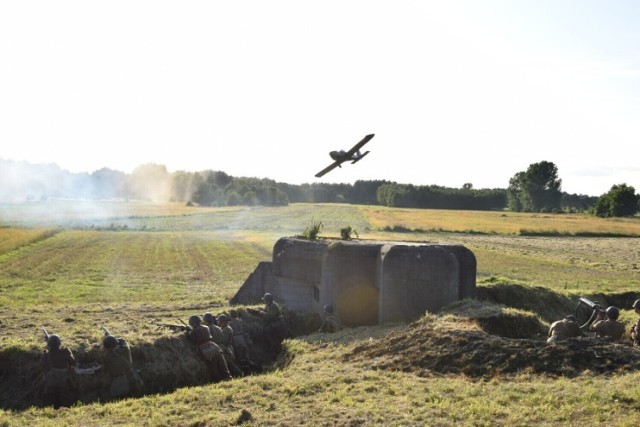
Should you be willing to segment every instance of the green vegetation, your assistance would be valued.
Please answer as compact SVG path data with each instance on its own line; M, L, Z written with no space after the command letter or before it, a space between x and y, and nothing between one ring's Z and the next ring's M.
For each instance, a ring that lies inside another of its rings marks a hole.
M95 425L232 425L242 418L249 425L629 425L640 424L640 374L632 364L618 372L580 371L570 376L538 372L539 365L525 365L520 371L478 375L419 366L425 357L438 356L429 345L408 348L415 359L392 349L424 339L441 340L444 349L454 331L466 331L470 337L498 334L488 344L507 357L504 337L543 333L549 323L575 308L577 296L584 295L602 303L619 304L626 323L638 318L627 307L640 288L637 248L640 240L640 218L607 219L577 214L566 215L402 209L373 206L298 204L280 207L194 209L179 203L164 205L104 202L84 212L71 202L39 203L3 210L0 239L0 364L15 368L11 387L38 382L40 372L32 370L43 347L40 325L59 335L81 361L99 355L100 325L126 337L133 347L134 358L153 360L156 368L178 384L187 384L188 367L171 362L188 348L170 332L154 328L154 322L174 323L178 317L226 310L228 301L260 261L270 260L273 245L279 237L298 234L315 218L321 218L327 237L341 237L345 222L361 230L359 238L463 244L477 255L479 301L465 301L449 308L444 316L428 315L413 324L354 328L334 334L313 334L286 341L286 351L271 372L216 384L205 384L118 402L85 404L58 411L49 408L9 409L22 395L8 385L0 393L0 425L14 426ZM520 230L555 231L537 236L522 236ZM580 237L580 232L606 236L623 235L632 237ZM472 341L462 355L478 347ZM381 353L375 357L364 356L373 350Z
M543 161L542 162L531 164L526 171L518 172L510 179L507 191L508 207L511 211L518 212L550 212L559 211L561 208L562 195L560 190L561 186L561 181L558 177L558 171L557 167L553 162Z
M615 185L606 193L598 199L593 209L596 215L602 217L614 217L633 216L638 212L638 208L640 201L640 195L637 195L634 188L625 184Z
M353 238L354 234L357 239L359 236L356 230L354 229L350 226L346 226L340 229L340 238L343 240L350 240Z
M323 223L321 222L317 222L313 219L311 225L306 228L302 234L302 238L303 237L307 239L314 240L318 238L321 231L323 227Z
M509 183L509 188L475 189L472 183L465 183L460 189L433 185L416 185L392 182L384 180L357 181L353 184L307 183L298 185L276 182L269 178L233 177L222 171L205 170L196 172L178 171L169 173L164 165L152 164L141 165L128 174L106 168L87 174L75 174L61 169L54 165L30 165L0 159L0 169L6 169L13 175L21 177L21 185L5 197L12 201L46 202L53 199L112 200L142 200L162 203L177 202L190 207L257 206L286 206L291 203L343 203L429 209L480 210L501 210L509 208L516 211L575 212L587 212L596 204L597 197L559 192L558 170L552 162L542 162L531 165L527 171L518 173Z

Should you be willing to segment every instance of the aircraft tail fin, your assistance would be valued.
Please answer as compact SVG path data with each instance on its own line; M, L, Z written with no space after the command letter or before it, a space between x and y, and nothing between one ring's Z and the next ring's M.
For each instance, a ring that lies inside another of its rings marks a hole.
M367 151L361 154L361 155L351 162L353 164L357 163L359 161L369 153L369 151Z

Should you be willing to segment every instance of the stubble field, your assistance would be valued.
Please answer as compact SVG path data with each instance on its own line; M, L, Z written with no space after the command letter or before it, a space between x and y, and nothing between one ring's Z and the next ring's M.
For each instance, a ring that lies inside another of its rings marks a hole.
M193 208L178 206L114 202L79 206L74 201L0 207L0 357L13 363L15 354L36 356L43 348L40 325L62 335L64 344L79 354L92 354L101 339L101 324L126 337L134 347L153 346L162 340L177 339L150 326L155 321L173 321L206 311L220 312L228 309L228 301L260 261L270 261L271 249L279 237L301 234L305 228L320 220L324 225L321 237L340 237L340 227L352 226L362 238L465 244L477 255L479 291L492 296L494 302L524 310L544 327L580 295L624 301L640 296L640 219L606 220L583 215L540 215L501 213L386 209L381 207L303 204L283 208ZM350 328L337 334L310 334L286 342L286 351L268 373L235 379L223 384L176 387L168 392L118 402L83 404L56 412L50 408L20 407L19 397L27 395L39 372L22 372L18 378L4 366L1 371L4 391L0 393L0 423L5 425L229 425L239 420L243 409L249 415L245 425L578 425L608 423L613 425L637 425L640 422L640 376L629 358L627 368L591 373L587 368L569 376L537 371L526 364L515 372L474 376L434 368L429 363L437 355L411 347L412 358L398 349L385 352L387 341L409 339L412 333L451 335L450 328L488 333L477 317L454 312L455 318L430 315L411 325ZM563 303L554 312L526 300L542 294ZM525 298L497 301L495 294L526 290ZM625 306L622 317L629 324L637 317Z

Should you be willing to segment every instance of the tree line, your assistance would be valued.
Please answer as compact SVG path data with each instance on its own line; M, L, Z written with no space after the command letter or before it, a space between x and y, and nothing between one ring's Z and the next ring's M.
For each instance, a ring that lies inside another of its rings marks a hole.
M53 165L36 165L0 160L0 201L40 200L62 198L145 200L159 202L174 201L200 206L283 206L292 203L340 203L363 204L410 208L474 210L508 210L520 212L588 212L604 217L634 215L638 210L639 196L635 194L635 189L625 184L614 185L609 193L596 197L562 192L557 167L551 162L544 161L530 165L527 170L516 173L510 180L507 188L475 189L471 183L466 183L460 189L433 185L412 185L383 180L357 181L353 184L308 183L298 185L279 182L268 178L234 177L222 171L207 170L197 172L179 171L170 173L164 165L152 164L140 165L129 174L107 168L88 173L72 173Z

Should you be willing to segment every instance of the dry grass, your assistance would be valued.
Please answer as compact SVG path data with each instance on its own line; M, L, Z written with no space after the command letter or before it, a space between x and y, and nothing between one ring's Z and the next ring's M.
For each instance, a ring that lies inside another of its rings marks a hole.
M398 226L410 230L467 232L514 235L533 232L556 235L571 235L590 234L640 236L640 217L605 219L586 214L543 214L485 211L439 210L390 208L375 206L362 206L360 208L374 229L394 228Z
M41 324L60 334L77 355L91 355L101 338L100 325L130 340L135 355L157 361L169 375L173 369L182 372L180 360L190 350L165 331L158 331L148 322L163 321L174 323L178 317L226 310L214 304L225 303L259 261L270 260L272 247L279 236L299 234L314 220L324 222L326 236L338 237L340 228L350 224L361 237L465 244L477 256L479 281L543 286L546 293L560 291L564 298L586 290L616 292L640 290L638 238L518 237L520 229L557 230L558 236L587 231L605 234L638 234L638 218L616 221L569 215L536 216L494 212L431 211L336 205L295 205L283 208L225 209L111 203L114 214L110 216L103 209L85 214L62 205L74 218L56 214L46 218L20 210L12 220L30 218L49 228L63 226L62 232L43 240L37 238L44 229L29 229L0 255L0 354L19 351L36 361L42 347ZM278 370L225 383L181 388L171 393L105 404L95 403L62 410L31 408L16 412L0 409L0 425L18 426L99 425L164 425L223 426L235 424L244 412L245 425L610 425L633 426L640 424L640 374L636 371L603 375L586 371L573 378L544 376L529 368L484 379L426 369L416 372L401 364L400 355L389 345L393 336L418 334L418 330L403 324L347 329L336 334L314 334L289 341ZM535 313L482 305L457 314L458 318L433 319L433 329L421 331L425 338L447 340L454 331L481 332L478 325L493 317L525 317L536 322ZM376 357L346 360L360 346L374 346L381 352ZM394 233L380 231L398 225L414 232ZM19 378L0 370L3 382L8 377L14 386ZM410 348L416 360L430 349ZM622 311L625 322L637 318L627 309ZM165 350L156 357L146 353L156 346ZM487 233L425 232L438 229ZM462 356L480 344L458 349ZM39 377L36 369L28 378Z

